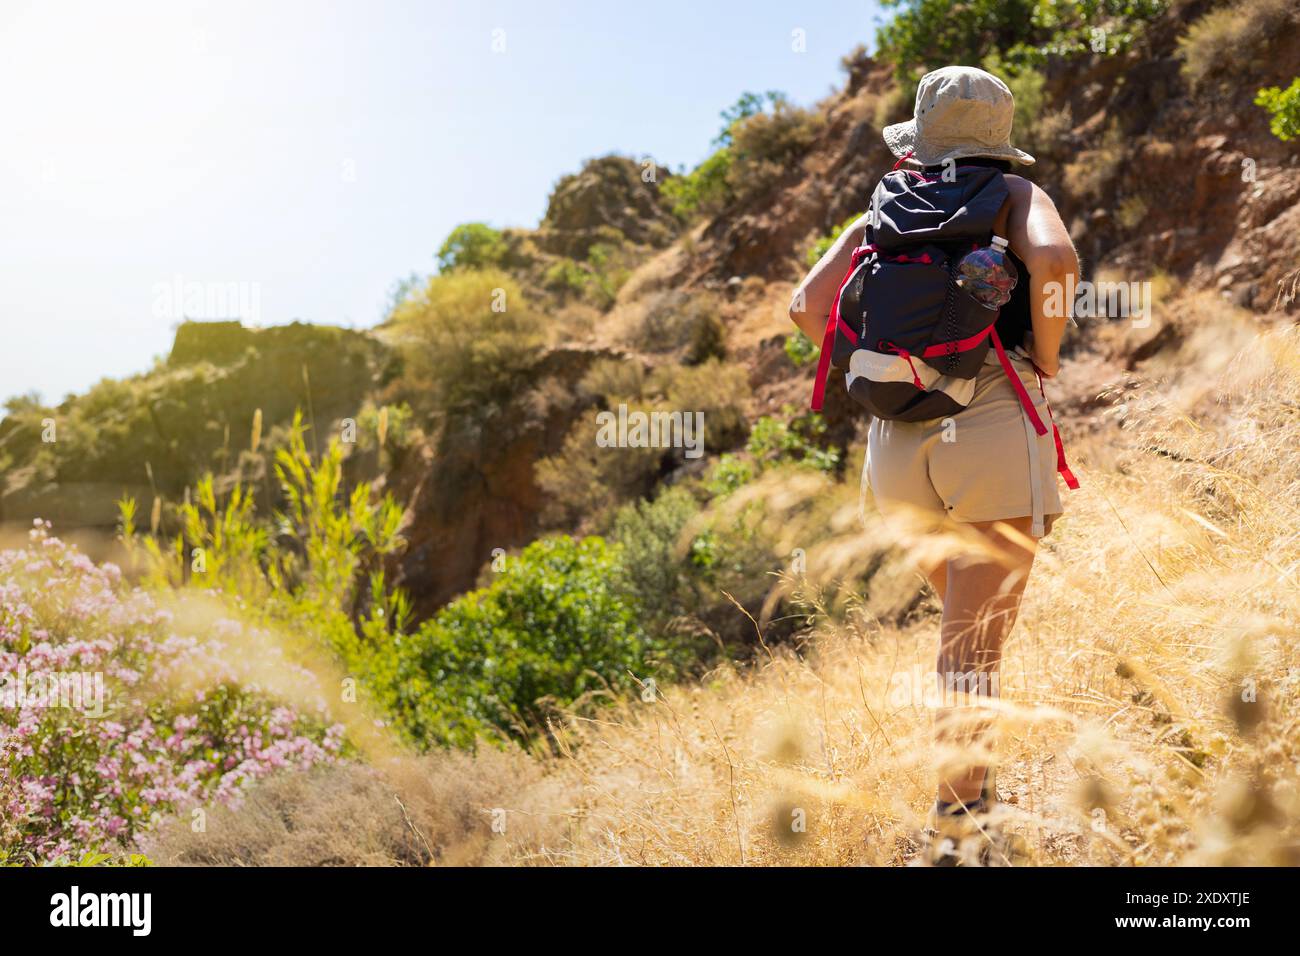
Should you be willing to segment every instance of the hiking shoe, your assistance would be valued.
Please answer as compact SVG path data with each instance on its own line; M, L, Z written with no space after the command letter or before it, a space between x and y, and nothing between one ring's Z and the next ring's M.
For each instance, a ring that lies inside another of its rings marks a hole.
M932 808L926 826L922 832L921 865L944 867L987 865L987 825L988 808L982 797L968 804L936 802Z

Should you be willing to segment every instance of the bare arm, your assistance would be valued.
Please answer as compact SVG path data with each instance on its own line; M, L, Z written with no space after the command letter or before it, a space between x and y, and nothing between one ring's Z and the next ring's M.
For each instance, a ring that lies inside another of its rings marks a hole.
M865 214L857 220L838 238L795 289L789 309L789 317L811 340L820 344L827 318L840 283L849 267L853 249L862 244L869 216Z
M1033 361L1047 378L1059 372L1059 349L1073 302L1065 302L1064 289L1077 287L1079 265L1078 258L1065 227L1050 197L1036 185L1018 176L1008 175L1006 179L1011 198L1007 237L1012 251L1023 261L1029 271Z

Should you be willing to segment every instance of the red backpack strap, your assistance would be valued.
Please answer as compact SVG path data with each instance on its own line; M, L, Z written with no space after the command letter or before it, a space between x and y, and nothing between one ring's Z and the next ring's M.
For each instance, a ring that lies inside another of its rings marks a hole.
M853 249L850 265L836 292L826 324L817 367L811 404L811 409L818 412L822 411L826 382L828 377L836 330L840 328L852 341L857 342L857 334L840 316L839 303L844 289L861 260L868 253L874 250L874 245L869 244Z
M1004 371L1011 383L1030 421L1038 435L1046 435L1047 429L1033 405L1032 400L1010 361L995 328L990 333L996 353ZM1065 481L1068 488L1076 491L1079 487L1079 482L1067 464L1062 441L1044 390L1042 375L1038 368L1031 361L1052 427L1053 438L1057 455L1057 470Z
M995 327L990 330L990 336L998 358L1005 373L1016 393L1028 418L1039 436L1045 435L1047 430L1036 410L1028 392L1011 362L1005 350Z
M1079 483L1066 461L1062 440L1048 401L1046 396L1041 373L1035 365L1034 369L1043 398L1049 414L1057 456L1057 470L1065 481L1068 488L1072 490L1078 490Z

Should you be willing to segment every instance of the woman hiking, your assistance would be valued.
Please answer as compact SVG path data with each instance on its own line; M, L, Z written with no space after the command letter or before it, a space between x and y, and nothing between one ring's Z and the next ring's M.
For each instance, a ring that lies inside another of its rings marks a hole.
M995 697L1002 649L1015 620L1035 557L1036 544L1062 510L1055 471L1075 488L1040 382L1059 372L1058 350L1069 315L1061 292L1077 283L1078 260L1064 225L1047 193L1009 170L1035 158L1009 144L1015 100L1003 81L980 69L951 65L925 75L918 88L913 119L883 129L884 140L899 162L877 185L868 211L844 232L796 288L789 316L811 338L824 342L813 405L819 409L831 363L844 372L848 393L871 414L863 479L885 521L928 532L960 527L976 544L922 569L943 604L937 671L944 692L965 691L964 701ZM944 761L928 826L927 862L946 866L1001 857L990 841L989 813L997 799L984 725L945 697L935 723L940 746L965 750L965 762ZM973 835L979 854L964 853L962 840Z

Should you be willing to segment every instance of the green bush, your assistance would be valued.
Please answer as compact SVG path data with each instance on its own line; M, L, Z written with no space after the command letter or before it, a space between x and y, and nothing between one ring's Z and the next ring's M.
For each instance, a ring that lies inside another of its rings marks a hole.
M1258 91L1255 101L1256 105L1263 107L1270 113L1270 129L1273 134L1286 143L1300 135L1300 77L1296 77L1285 90L1278 87L1264 88Z
M441 273L467 269L500 268L507 255L507 245L501 232L481 222L472 222L455 227L441 246L436 256Z
M728 178L734 158L729 148L723 147L711 155L692 171L673 177L662 184L661 189L671 204L674 214L682 218L688 218L698 214L715 212L730 200Z
M699 596L697 583L681 540L686 527L699 514L700 506L691 493L682 486L665 488L653 501L640 501L623 506L614 518L612 536L621 546L630 585L653 624L662 628L672 617L692 611L698 603Z
M731 146L735 159L727 174L728 187L737 199L743 200L767 191L779 178L798 165L815 140L824 122L820 113L791 106L782 96L773 100L769 110L748 116L733 125Z
M407 298L393 313L392 324L403 351L405 362L403 385L411 404L434 413L454 413L478 420L517 397L521 380L545 342L543 320L525 301L517 283L505 273L494 269L479 269L434 276L422 292Z
M709 351L701 346L710 341L720 339L723 329L717 297L709 293L687 293L676 289L648 296L643 315L620 332L620 339L628 346L642 352L658 354L687 350L688 354Z
M1128 143L1113 119L1103 133L1099 142L1095 147L1078 152L1076 158L1064 167L1063 178L1067 193L1086 201L1100 203L1104 201L1125 170L1128 156Z
M572 424L558 453L539 460L534 469L535 481L547 500L541 520L549 528L571 528L581 523L585 529L604 528L613 510L622 503L648 494L662 471L665 457L671 451L656 447L601 447L596 444L597 425L592 411ZM628 403L628 412L652 412L654 407L638 402ZM610 410L618 413L616 404Z
M746 450L765 466L794 463L827 473L835 471L839 465L842 455L836 446L822 446L818 440L824 436L827 427L821 414L807 413L794 418L791 406L783 408L784 419L763 415L752 426Z
M259 621L299 637L305 649L322 643L369 692L369 698L405 738L418 746L473 746L480 737L535 739L549 715L591 693L632 686L629 674L665 676L684 656L648 639L642 627L643 612L628 581L620 550L598 539L547 538L535 542L507 562L491 585L460 597L410 634L410 608L403 594L386 588L380 560L400 546L401 510L388 497L372 503L369 487L362 483L349 492L342 486L341 449L336 441L318 462L308 453L300 420L295 422L289 447L277 454L276 471L290 506L276 518L276 536L256 520L251 499L238 487L223 501L206 479L183 509L185 532L172 546L136 535L134 503L123 502L123 536L131 569L155 588L193 586L229 593ZM202 566L187 566L197 547Z
M883 0L886 7L898 8L896 14L877 31L877 43L880 56L893 61L899 79L906 79L935 66L953 63L978 63L989 50L1005 50L1028 39L1035 3L1031 0L978 0L958 5L942 0Z
M369 483L344 486L342 445L336 438L317 460L308 450L300 414L290 427L286 446L275 453L275 471L287 506L268 522L258 520L253 496L237 483L226 496L217 495L211 475L201 478L192 496L177 510L181 531L169 541L137 533L135 500L121 501L121 533L129 571L152 589L180 588L188 585L229 595L261 623L280 626L308 649L325 648L378 693L390 668L381 651L410 624L411 608L405 593L387 588L382 567L384 559L402 548L402 508L388 495L373 501Z
M543 277L543 283L547 289L558 292L581 295L586 292L591 277L581 264L571 259L561 258L547 267Z
M646 615L647 624L681 655L699 664L708 662L719 645L745 646L754 639L753 625L733 603L733 598L756 615L774 581L772 574L781 568L760 525L764 508L757 502L735 510L703 510L689 490L676 485L662 491L653 501L630 504L620 510L614 524L614 536L622 545L631 584ZM742 477L746 464L729 455L730 461L721 469L735 479Z
M702 315L699 322L695 324L684 360L687 365L698 365L714 360L722 360L727 356L726 337L726 328L720 316L714 311Z
M704 481L704 488L712 499L724 498L751 481L756 476L756 469L751 462L732 453L728 453L721 456L710 470Z
M665 676L656 648L641 628L641 610L632 597L620 551L599 538L574 539L562 536L537 540L507 562L496 581L453 602L398 645L400 663L392 706L399 724L412 739L458 746L473 746L480 738L508 736L524 743L535 740L558 708L578 703L584 695L635 688L633 677Z
M580 261L566 257L557 258L544 272L542 282L548 290L584 300L605 311L614 304L619 290L631 275L631 267L637 260L637 251L620 238L611 238L607 240L594 242L588 247L585 260Z
M631 275L631 267L636 259L623 241L603 241L593 243L588 250L586 263L588 271L587 290L588 298L601 309L608 309L615 301L619 290Z
M743 440L746 429L746 407L751 393L746 368L714 358L695 366L662 366L653 372L648 381L648 387L654 395L661 396L660 408L704 413L706 449L713 451L729 448Z
M1045 77L1042 71L1030 66L1008 64L996 50L986 56L980 66L987 71L1004 79L1015 99L1011 142L1033 154L1049 152L1056 146L1062 131L1059 111L1048 110L1048 100L1044 91Z
M785 337L783 348L785 353L795 367L800 367L816 359L820 351L820 347L801 331Z
M1092 51L1095 43L1104 40L1104 52L1115 53L1130 47L1146 23L1165 11L1167 0L975 0L957 5L944 0L885 0L886 6L898 8L896 15L876 32L880 56L893 61L900 81L912 81L926 70L949 63L980 64L990 52L1000 54L1006 73L1042 64L1049 55L1070 56Z

